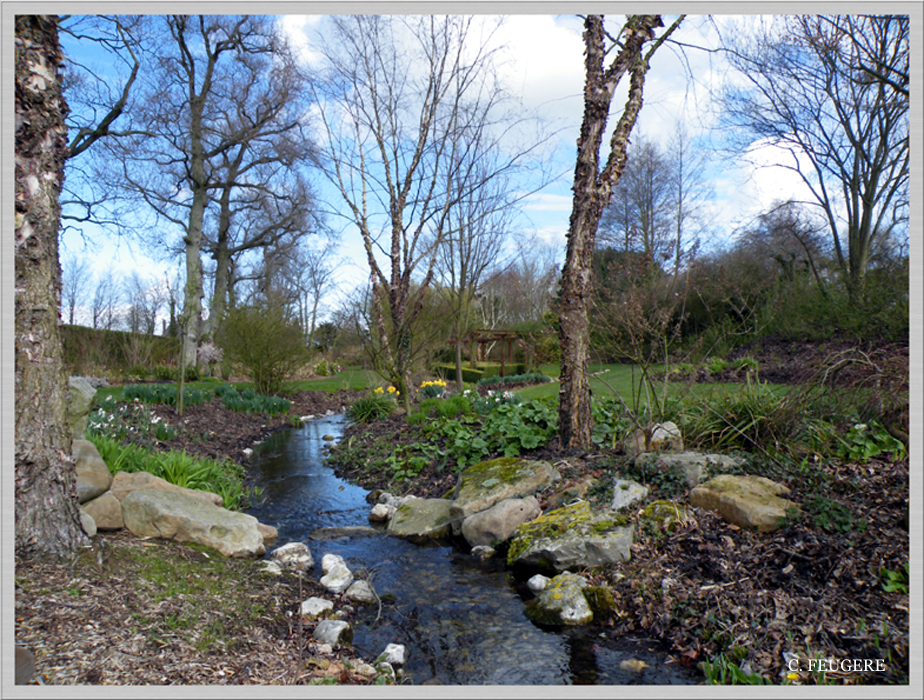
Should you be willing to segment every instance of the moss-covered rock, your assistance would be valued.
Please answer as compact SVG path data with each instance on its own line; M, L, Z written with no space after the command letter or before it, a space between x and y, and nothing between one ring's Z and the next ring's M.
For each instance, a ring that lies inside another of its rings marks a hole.
M609 511L599 514L592 513L588 503L583 501L572 505L551 511L532 521L519 526L511 538L507 556L508 565L519 565L553 571L589 567L629 560L630 555L629 549L633 540L633 529L626 516L621 516Z
M528 497L561 478L559 473L549 462L511 458L499 458L478 463L470 466L460 474L457 490L451 509L454 532L459 533L461 529L461 523L466 517L485 510L506 499Z
M441 538L449 536L451 519L450 511L451 501L443 499L413 499L400 506L389 521L386 532L392 535L403 537L413 540L424 538Z
M527 617L538 624L558 626L559 625L581 625L593 621L593 613L584 592L588 586L587 582L579 575L566 572L553 577L538 597L528 603L525 610Z

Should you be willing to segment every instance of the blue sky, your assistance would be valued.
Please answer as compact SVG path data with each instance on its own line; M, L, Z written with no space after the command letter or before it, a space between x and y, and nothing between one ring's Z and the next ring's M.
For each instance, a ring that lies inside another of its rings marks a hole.
M525 109L536 109L548 119L558 133L554 148L560 177L538 193L526 197L516 226L519 240L536 240L554 247L564 258L565 238L571 209L571 180L582 113L583 49L581 20L573 15L536 15L516 14L508 16L499 38L507 48L504 76L507 87L521 98ZM774 167L757 168L719 155L714 129L715 112L709 91L725 79L733 79L718 54L687 49L683 56L667 45L656 54L646 81L645 103L633 135L636 139L642 136L665 147L681 123L691 137L712 144L709 151L716 156L707 170L713 195L704 205L703 218L713 223L702 233L706 243L726 240L736 226L749 220L776 199L804 195L804 187L793 173ZM99 272L111 267L126 276L135 272L152 280L176 275L182 265L181 258L171 263L151 259L139 245L106 236L89 227L84 233L93 240L94 251L85 253L80 236L72 231L63 237L64 254L88 254ZM339 281L346 290L369 279L358 234L348 228L340 241ZM313 51L315 32L324 30L324 17L319 15L281 16L280 22L306 62L310 63L318 57ZM674 37L687 44L713 48L719 43L714 26L702 16L689 16ZM769 166L783 156L757 144L751 159ZM336 193L328 192L318 177L321 192L334 205L341 206ZM723 28L742 18L722 17L715 19ZM617 96L613 107L621 109L621 99ZM336 306L337 298L329 298L328 307ZM666 25L674 19L665 15Z

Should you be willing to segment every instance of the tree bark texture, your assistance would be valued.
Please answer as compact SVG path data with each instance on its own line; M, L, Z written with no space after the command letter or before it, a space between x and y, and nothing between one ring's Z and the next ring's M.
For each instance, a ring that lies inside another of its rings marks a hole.
M59 310L61 279L58 252L60 210L58 200L64 177L63 171L67 152L67 131L64 120L67 110L57 69L64 59L58 42L58 25L55 17L32 15L15 17L15 30L15 404L15 548L17 556L42 560L63 560L88 541L80 523L74 462L71 457L71 438L67 420L68 388L64 369Z
M649 56L643 56L644 45L654 37L654 29L663 25L659 15L631 16L622 32L623 44L611 65L605 69L606 46L602 15L589 15L585 20L585 73L584 110L573 185L573 207L569 225L566 258L562 273L559 315L562 358L559 399L559 436L562 447L590 448L592 425L588 365L590 347L588 310L593 286L592 258L599 221L625 166L629 137L642 105L642 93ZM611 138L609 156L601 171L600 153L613 94L620 80L628 71L631 75L628 100Z

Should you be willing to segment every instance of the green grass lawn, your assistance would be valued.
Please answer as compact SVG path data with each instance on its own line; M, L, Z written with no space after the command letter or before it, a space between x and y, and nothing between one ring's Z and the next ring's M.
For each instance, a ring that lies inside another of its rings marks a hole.
M593 395L600 398L612 397L616 392L628 403L632 403L633 391L637 392L642 376L638 368L634 365L618 364L590 364L589 369L593 375L590 380L590 387ZM668 382L668 397L676 399L698 397L707 397L717 392L730 391L739 391L744 388L745 384L690 384L679 382ZM536 399L557 396L560 388L558 381L524 388L515 392L523 399ZM540 367L540 373L557 379L560 375L560 364L547 364ZM780 385L762 384L767 390L778 391L785 391L790 388ZM661 391L663 383L659 381L654 384L655 391ZM661 371L661 366L654 366L651 371Z

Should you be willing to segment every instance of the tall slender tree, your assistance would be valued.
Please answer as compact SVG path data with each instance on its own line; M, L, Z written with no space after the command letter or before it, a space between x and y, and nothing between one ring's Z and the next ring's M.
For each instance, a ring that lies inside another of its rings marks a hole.
M613 188L625 169L629 138L642 106L644 84L652 56L682 21L682 15L656 40L656 30L664 26L660 15L630 15L609 48L606 44L609 39L602 15L588 15L584 22L585 67L584 108L573 186L573 207L569 225L566 259L563 269L559 316L562 357L559 414L559 435L562 446L573 448L588 448L591 444L591 404L588 371L589 345L588 313L593 285L592 258L597 230L603 210L610 201ZM600 151L605 134L612 100L618 85L628 73L629 79L628 98L610 139L609 154L602 168ZM615 49L616 53L609 65L605 65L608 53Z

